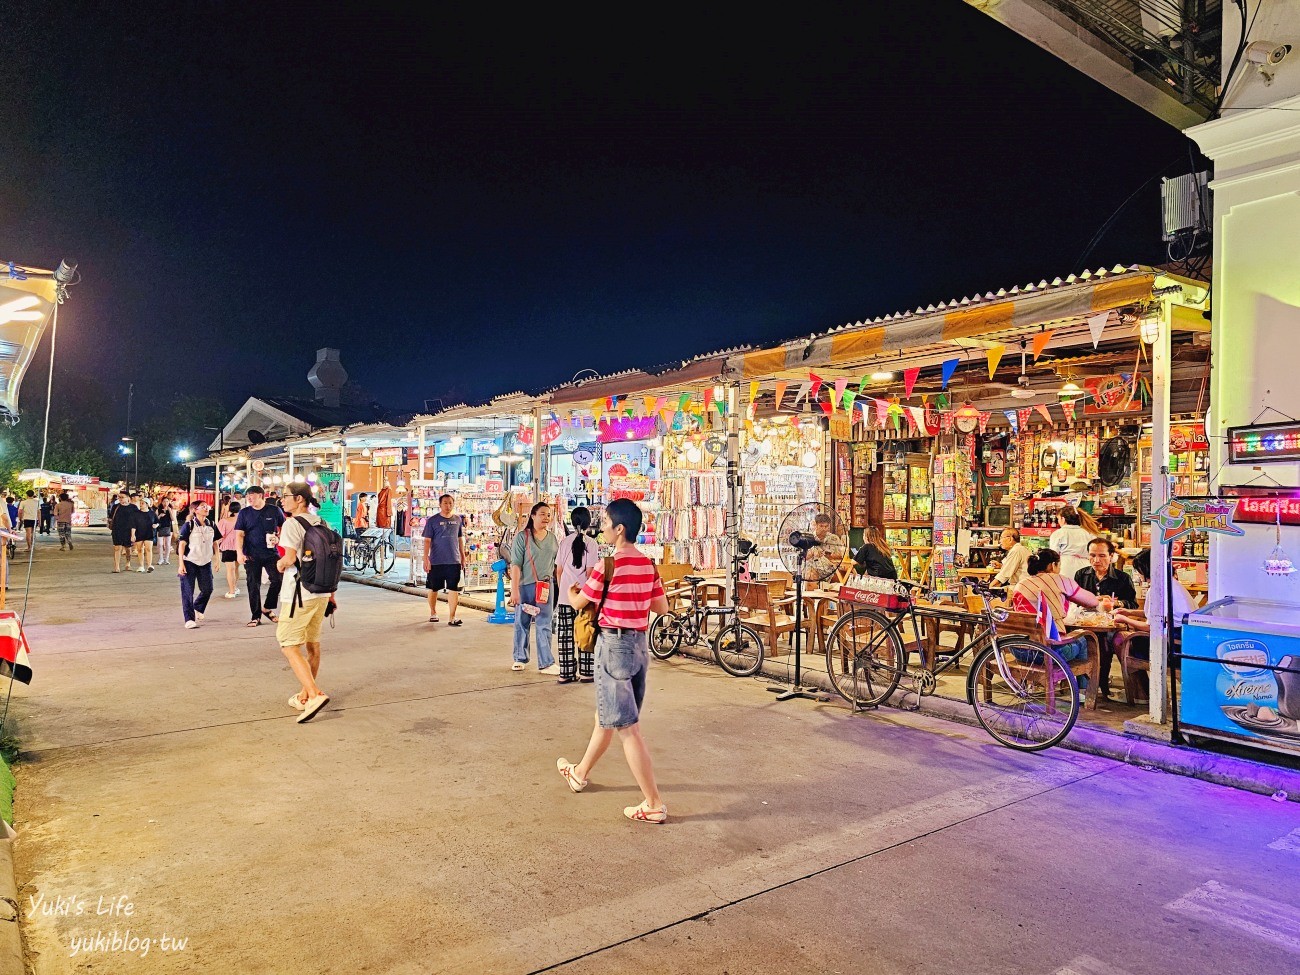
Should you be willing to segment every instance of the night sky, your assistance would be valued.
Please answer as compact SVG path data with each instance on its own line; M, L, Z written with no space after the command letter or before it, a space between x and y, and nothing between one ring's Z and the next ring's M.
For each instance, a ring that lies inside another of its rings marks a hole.
M486 20L378 7L346 14L317 6L233 5L15 5L0 26L0 80L8 96L0 132L0 259L53 268L64 255L79 261L83 276L60 320L60 375L97 374L125 404L127 382L137 383L137 407L161 409L180 391L219 396L233 407L249 394L311 395L305 377L318 346L338 346L351 377L392 410L417 410L427 398L474 401L515 389L544 390L588 366L602 372L662 364L736 344L762 344L872 316L1072 272L1099 225L1148 177L1188 170L1187 139L958 0L865 4L874 14L830 19L789 7L780 20L673 18L649 7L612 11L603 19L521 21L501 6ZM1161 263L1158 179L1122 215L1085 263Z

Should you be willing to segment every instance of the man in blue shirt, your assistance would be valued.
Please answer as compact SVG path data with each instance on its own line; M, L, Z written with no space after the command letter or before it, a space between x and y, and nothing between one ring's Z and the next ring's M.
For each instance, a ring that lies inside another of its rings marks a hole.
M245 567L251 616L249 627L258 626L264 616L272 622L279 622L274 610L278 603L283 576L278 568L278 533L285 520L283 512L279 507L267 504L264 491L259 485L248 487L246 494L248 505L238 512L234 528L237 538L237 560ZM264 603L262 599L261 589L263 572L270 578Z
M437 622L437 596L445 587L449 606L449 626L461 626L461 621L456 618L462 572L466 562L463 517L452 514L454 496L444 493L439 500L440 510L425 522L423 533L424 543L424 565L430 615L429 622Z

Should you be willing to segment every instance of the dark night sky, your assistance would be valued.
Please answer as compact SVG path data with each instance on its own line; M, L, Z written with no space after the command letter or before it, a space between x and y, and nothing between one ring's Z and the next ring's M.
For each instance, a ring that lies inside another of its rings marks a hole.
M1070 272L1099 225L1147 177L1187 170L1184 137L957 0L864 4L874 15L815 20L811 11L776 20L674 21L517 19L503 8L481 23L444 13L331 13L324 8L206 3L168 7L41 5L8 13L0 36L0 80L9 96L0 127L0 257L52 268L63 255L79 260L83 277L60 321L63 374L97 373L124 400L128 381L157 409L180 391L219 395L232 406L251 393L308 395L305 373L320 345L338 346L351 376L392 409L416 408L426 396L477 399L518 388L537 390L567 380L578 370L649 366L732 345L770 342L843 322ZM1087 265L1162 261L1157 181L1125 211Z

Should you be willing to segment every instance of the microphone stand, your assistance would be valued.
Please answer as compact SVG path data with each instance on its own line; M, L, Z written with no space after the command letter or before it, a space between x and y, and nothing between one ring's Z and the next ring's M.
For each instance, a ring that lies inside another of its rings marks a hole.
M794 645L795 663L793 684L788 689L781 685L767 687L769 691L776 694L776 701L785 701L796 698L825 702L829 700L828 696L818 689L801 687L801 645L802 623L802 589L804 565L808 549L800 547L794 576L795 592L795 616Z

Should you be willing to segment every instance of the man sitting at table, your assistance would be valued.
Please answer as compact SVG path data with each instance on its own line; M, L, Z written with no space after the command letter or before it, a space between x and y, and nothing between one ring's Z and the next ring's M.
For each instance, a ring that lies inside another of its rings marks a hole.
M844 556L845 548L843 540L831 532L832 520L829 514L819 513L814 517L813 534L818 544L809 550L804 569L805 580L815 582L832 580L838 571Z
M1112 558L1115 552L1115 545L1108 538L1096 537L1088 544L1089 566L1078 570L1074 577L1075 582L1095 595L1112 597L1117 605L1130 609L1136 609L1138 604L1135 589L1128 575L1112 566Z

